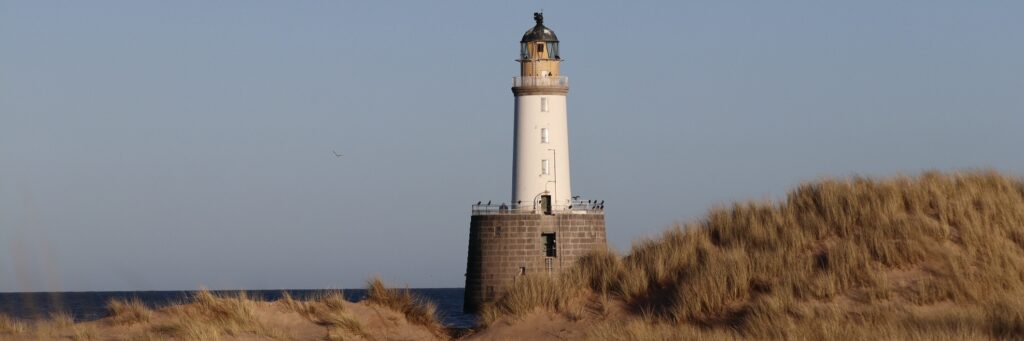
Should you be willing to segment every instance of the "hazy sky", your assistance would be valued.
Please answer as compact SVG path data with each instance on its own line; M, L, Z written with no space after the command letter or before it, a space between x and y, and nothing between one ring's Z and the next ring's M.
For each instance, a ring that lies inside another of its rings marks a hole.
M573 191L585 197L606 200L608 236L614 247L625 251L636 237L655 235L675 222L697 219L710 207L734 200L779 198L794 184L824 176L877 175L986 167L1024 175L1024 2L1016 1L728 1L641 3L568 2L114 1L0 1L0 291L194 289L358 287L373 274L411 287L462 287L466 263L470 203L510 198L513 119L512 77L517 74L518 39L533 25L532 12L543 8L547 24L560 37L564 72L571 80L569 106Z

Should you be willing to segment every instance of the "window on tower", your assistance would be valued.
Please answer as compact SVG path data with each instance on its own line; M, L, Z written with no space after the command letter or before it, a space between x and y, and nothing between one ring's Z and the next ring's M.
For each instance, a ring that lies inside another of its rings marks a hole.
M556 237L555 233L542 233L542 239L545 257L557 257L557 244Z
M546 97L542 97L541 100L541 111L544 112L548 112L548 100Z
M547 128L542 128L541 131L541 143L549 143L549 132Z
M536 45L537 47L538 56L539 55L543 56L541 55L544 53L545 49L544 46L546 45L543 43L539 43Z
M549 160L545 159L542 161L541 167L542 165L542 175L548 175L550 174L549 169Z
M529 54L528 45L527 43L522 43L521 46L521 59L525 60L530 58Z

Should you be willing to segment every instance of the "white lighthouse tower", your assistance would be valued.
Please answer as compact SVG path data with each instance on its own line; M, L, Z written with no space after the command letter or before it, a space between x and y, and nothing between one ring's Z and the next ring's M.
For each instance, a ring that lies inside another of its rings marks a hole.
M464 312L478 312L483 305L493 302L525 275L556 275L571 268L578 259L591 252L606 249L604 202L595 200L575 200L571 192L566 102L568 80L560 74L559 41L551 30L543 25L542 13L534 13L536 24L524 34L520 42L520 75L513 79L512 91L515 97L515 110L512 203L495 205L481 201L472 206L467 257Z
M520 76L514 77L512 90L515 97L515 114L512 201L519 208L545 211L562 210L571 205L571 188L566 101L568 89L568 79L560 73L559 41L553 31L543 25L543 13L534 13L536 25L526 32L520 42Z

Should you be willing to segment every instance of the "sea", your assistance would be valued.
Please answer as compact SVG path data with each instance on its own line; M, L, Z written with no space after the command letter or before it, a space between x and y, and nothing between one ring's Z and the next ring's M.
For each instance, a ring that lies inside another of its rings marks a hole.
M77 321L87 321L99 319L107 316L106 305L110 299L129 299L136 298L152 308L157 308L188 301L197 291L114 291L112 292L43 292L21 293L0 293L0 313L14 318L29 319L43 318L53 314L63 312L69 314ZM464 288L420 288L411 290L413 294L423 299L431 301L437 305L439 318L446 326L454 328L469 328L477 324L474 315L462 314ZM250 298L271 301L280 299L284 291L297 299L312 299L326 290L243 290ZM343 289L341 291L348 301L357 302L366 298L366 289ZM239 289L230 291L211 291L216 294L239 294Z

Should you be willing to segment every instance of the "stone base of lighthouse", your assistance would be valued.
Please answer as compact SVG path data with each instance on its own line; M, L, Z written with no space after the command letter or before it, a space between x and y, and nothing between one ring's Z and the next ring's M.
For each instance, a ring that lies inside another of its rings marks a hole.
M539 273L555 275L569 268L580 257L593 250L603 250L607 248L604 211L592 211L584 212L569 211L550 215L530 213L508 213L474 214L471 218L468 257L466 277L464 312L475 313L486 303L493 302L522 276Z

